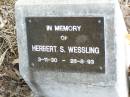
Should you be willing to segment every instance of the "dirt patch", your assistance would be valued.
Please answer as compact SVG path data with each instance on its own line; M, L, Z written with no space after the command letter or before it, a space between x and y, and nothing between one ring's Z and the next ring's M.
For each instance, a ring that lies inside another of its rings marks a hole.
M32 94L30 89L22 78L19 73L18 55L17 47L16 38L16 36L15 17L14 16L14 8L15 0L0 0L0 97L32 97Z

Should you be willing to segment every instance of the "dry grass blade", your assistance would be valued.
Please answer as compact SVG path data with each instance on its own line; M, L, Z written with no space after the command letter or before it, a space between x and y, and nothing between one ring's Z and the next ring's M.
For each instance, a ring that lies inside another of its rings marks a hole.
M4 60L6 53L8 49L6 49L4 53L0 56L0 66L1 66Z
M4 24L2 17L0 15L0 29L1 29L5 26L5 22Z

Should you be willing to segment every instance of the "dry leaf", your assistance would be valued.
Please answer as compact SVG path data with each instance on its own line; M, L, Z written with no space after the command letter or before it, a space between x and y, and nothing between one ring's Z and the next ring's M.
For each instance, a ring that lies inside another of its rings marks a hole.
M6 49L6 50L0 57L0 66L1 66L5 57L6 53L8 49Z
M14 65L18 63L19 63L19 59L14 59L12 63Z

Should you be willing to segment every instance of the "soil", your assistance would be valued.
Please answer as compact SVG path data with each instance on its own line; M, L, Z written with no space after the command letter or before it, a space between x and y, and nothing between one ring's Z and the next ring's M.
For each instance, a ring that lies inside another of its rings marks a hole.
M15 0L0 0L0 97L33 97L32 93L30 89L21 76L20 77L19 70L18 53L17 49L16 36L15 18L14 15L14 8Z

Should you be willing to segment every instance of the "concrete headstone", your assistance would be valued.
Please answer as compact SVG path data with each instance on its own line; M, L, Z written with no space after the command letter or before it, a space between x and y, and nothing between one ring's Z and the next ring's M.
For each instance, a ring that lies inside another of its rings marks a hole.
M21 74L30 87L37 97L127 97L126 74L125 52L124 43L124 36L125 26L123 30L120 28L124 26L123 21L122 15L120 11L118 3L113 0L64 0L20 0L16 2L15 10L16 14L17 34L18 46L19 50L20 66L20 70ZM119 19L117 21L116 17Z

